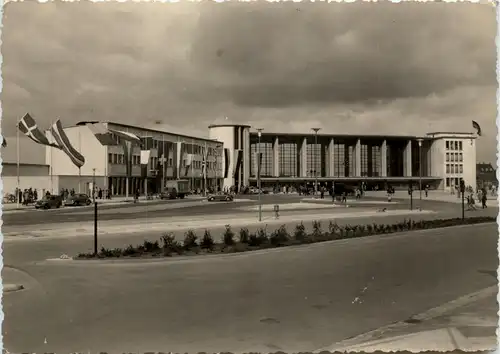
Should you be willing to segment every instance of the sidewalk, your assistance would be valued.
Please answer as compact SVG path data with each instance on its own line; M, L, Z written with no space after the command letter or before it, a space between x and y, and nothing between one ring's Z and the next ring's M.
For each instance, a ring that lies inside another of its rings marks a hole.
M373 331L372 335L366 334L339 343L320 351L337 351L344 352L363 351L367 352L380 351L408 351L412 352L431 351L452 351L456 350L469 351L485 351L497 348L496 330L498 323L497 287L494 286L458 299L426 312L412 317L413 321L396 323L385 328Z
M114 197L111 199L95 199L101 205L118 205L128 203L133 203L133 197L125 198L127 197ZM18 209L17 203L3 203L3 211L20 211L34 209L34 204L26 206L21 204ZM142 195L139 199L140 204L146 203L159 202L161 199L154 199L148 200ZM186 196L186 199L195 200L206 199L202 196L194 195L192 196ZM86 207L83 206L79 208Z
M128 222L124 220L99 222L99 234L125 234L156 231L171 232L192 229L207 229L222 228L229 224L234 228L246 226L296 224L302 221L306 224L314 220L323 221L333 220L340 221L348 219L389 217L394 216L405 218L411 217L416 220L434 215L432 211L419 211L397 210L383 212L371 211L352 211L347 209L339 208L338 212L304 214L303 212L290 212L275 219L272 213L264 214L261 222L258 221L256 212L237 215L222 215L215 217L211 215L200 217L170 217L141 219L137 220L131 219ZM71 237L89 235L93 235L93 221L83 223L43 224L35 227L31 224L29 228L21 227L3 227L4 239L13 239L21 237Z
M454 195L450 194L449 192L431 190L433 191L429 191L427 198L424 191L422 191L422 199L425 200L437 201L453 203L462 203L461 196L459 199L456 194ZM387 191L366 191L365 194L368 197L387 198ZM392 198L396 199L411 199L407 191L397 190ZM498 207L499 203L497 197L495 197L488 195L487 206ZM420 198L420 191L413 191L413 196L414 202Z

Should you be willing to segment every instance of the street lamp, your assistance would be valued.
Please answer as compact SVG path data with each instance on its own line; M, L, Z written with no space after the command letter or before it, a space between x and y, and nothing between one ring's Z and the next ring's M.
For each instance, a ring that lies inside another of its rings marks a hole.
M422 208L422 139L418 139L419 153L419 188L420 192L419 194L420 204L420 208Z
M95 204L95 196L96 184L96 180L95 176L96 168L93 168L93 181L92 186L93 190L92 191L93 201Z
M318 185L317 170L318 168L316 164L316 155L314 158L314 164L315 182L315 197L316 197L318 190ZM311 128L315 133L315 149L316 151L317 143L317 139L318 131L322 128ZM320 150L320 157L321 155L321 148Z
M262 212L261 193L261 178L260 180L261 168L260 149L261 137L263 129L262 128L258 128L257 130L258 134L257 156L257 177L258 197L258 218L259 222L262 221Z

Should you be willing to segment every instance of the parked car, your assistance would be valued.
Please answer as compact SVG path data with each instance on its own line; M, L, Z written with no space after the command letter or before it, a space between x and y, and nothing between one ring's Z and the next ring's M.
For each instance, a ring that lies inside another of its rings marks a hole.
M235 200L234 199L234 197L232 195L228 194L212 194L214 195L209 195L207 198L207 200L211 202L214 201L227 201L227 202Z
M84 194L76 194L68 197L64 203L65 206L75 206L90 205L92 201L91 200L88 195Z
M61 207L63 203L62 201L62 197L58 195L48 195L39 200L35 203L35 208L38 209L50 209L54 207L56 208L60 208Z

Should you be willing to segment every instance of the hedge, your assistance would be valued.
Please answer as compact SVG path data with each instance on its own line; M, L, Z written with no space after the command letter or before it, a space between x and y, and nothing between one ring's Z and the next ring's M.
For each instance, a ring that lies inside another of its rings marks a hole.
M247 228L240 228L237 241L235 234L230 225L226 225L225 230L220 238L220 242L215 241L209 230L205 230L200 240L193 230L189 230L185 233L183 242L177 241L172 233L166 233L162 235L160 241L145 241L141 244L136 246L130 245L125 248L115 248L111 249L101 248L97 255L90 253L80 253L74 259L90 259L140 257L168 257L182 255L193 255L241 252L329 241L416 230L430 229L490 222L495 222L497 218L486 216L461 219L462 218L426 220L415 221L410 219L393 224L348 225L342 226L330 221L327 230L323 230L321 221L312 221L312 232L307 232L303 223L297 224L291 235L284 225L271 232L267 231L267 226L259 229L254 233L250 233Z

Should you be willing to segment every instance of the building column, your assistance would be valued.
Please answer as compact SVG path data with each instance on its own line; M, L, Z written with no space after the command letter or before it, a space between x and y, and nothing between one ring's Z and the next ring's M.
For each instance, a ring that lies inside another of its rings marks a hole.
M381 145L381 177L387 177L387 141L385 140L384 139Z
M279 146L279 139L277 135L274 139L273 144L273 165L272 163L273 169L273 176L275 177L279 177L280 175L280 160L279 151L280 153Z
M300 146L300 177L307 177L307 167L308 169L307 162L307 139L308 138L304 137Z
M406 145L404 152L404 176L407 177L411 177L412 175L412 149L411 151L412 146L412 142L413 141L409 140Z
M249 128L244 128L243 133L243 144L242 148L243 152L243 185L247 186L251 185L249 184L250 172L250 156L251 152L250 145L250 139Z
M328 168L327 172L327 176L330 177L334 177L335 175L335 164L334 157L335 159L334 150L334 139L332 138L331 137L327 147L327 162L328 160L327 168Z
M361 177L361 140L359 139L357 139L355 147L355 177Z

